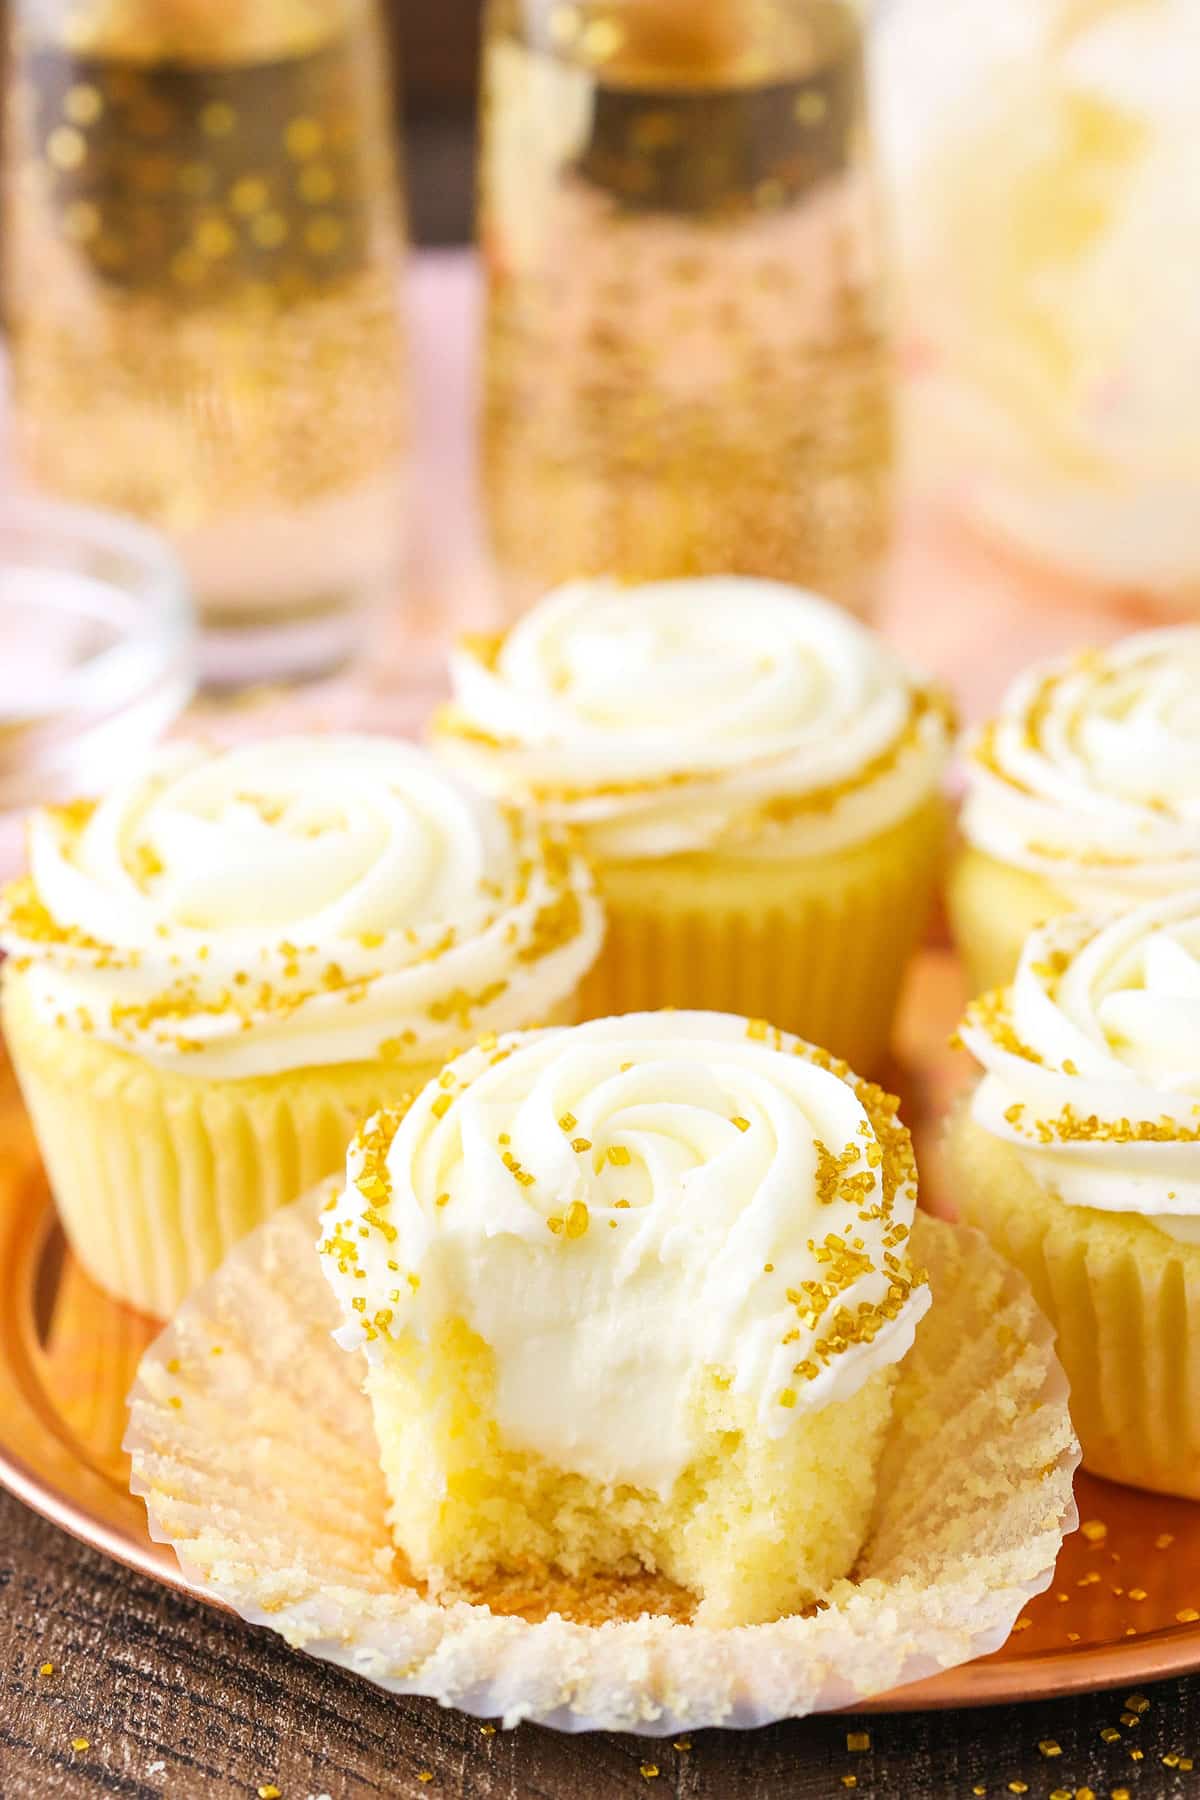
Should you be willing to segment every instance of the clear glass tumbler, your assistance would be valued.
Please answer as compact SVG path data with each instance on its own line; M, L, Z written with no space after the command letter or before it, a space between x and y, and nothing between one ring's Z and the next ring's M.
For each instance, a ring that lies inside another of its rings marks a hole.
M221 685L325 673L362 645L366 614L396 592L406 415L398 265L403 236L385 69L374 0L11 0L8 110L10 154L5 250L19 473L39 491L140 516L169 535L185 567L201 614L205 676Z
M485 53L480 236L488 281L482 458L493 548L511 610L561 578L605 570L630 580L729 570L803 583L868 613L889 529L892 452L890 364L870 145L862 8L851 0L490 0Z

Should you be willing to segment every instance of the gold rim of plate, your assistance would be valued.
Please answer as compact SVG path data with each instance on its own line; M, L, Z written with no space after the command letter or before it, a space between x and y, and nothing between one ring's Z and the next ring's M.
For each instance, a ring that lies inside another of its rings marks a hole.
M66 1246L10 1073L0 1058L0 1484L61 1528L142 1574L228 1610L211 1594L184 1580L173 1551L150 1540L143 1504L128 1492L128 1460L121 1449L126 1419L125 1399L142 1353L160 1329L158 1323L112 1300L91 1283ZM1152 1681L1200 1669L1200 1504L1137 1492L1081 1474L1075 1487L1082 1527L1065 1542L1051 1587L1028 1606L1008 1643L995 1654L878 1698L858 1711L898 1711L1000 1703ZM935 1124L970 1071L945 1045L962 1005L961 980L950 953L932 948L918 958L899 1030L895 1082L917 1138L926 1200L936 1212L953 1210L939 1190Z

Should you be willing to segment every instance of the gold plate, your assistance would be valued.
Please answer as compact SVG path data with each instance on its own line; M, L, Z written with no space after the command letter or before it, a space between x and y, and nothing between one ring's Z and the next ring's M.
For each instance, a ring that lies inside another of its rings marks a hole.
M159 1329L155 1322L111 1300L89 1281L64 1242L11 1076L0 1056L0 1483L55 1523L134 1569L217 1604L184 1581L172 1550L149 1540L143 1504L128 1493L128 1463L120 1447L125 1427L125 1400L138 1360ZM1200 1668L1200 1504L1139 1493L1081 1474L1075 1489L1084 1527L1065 1542L1051 1588L1030 1605L1008 1643L996 1654L880 1698L867 1710L905 1710L998 1703L1110 1686L1139 1684ZM962 1003L961 980L949 952L924 951L915 968L901 1025L895 1081L917 1135L925 1202L936 1211L952 1211L938 1183L937 1123L969 1075L968 1059L945 1048Z

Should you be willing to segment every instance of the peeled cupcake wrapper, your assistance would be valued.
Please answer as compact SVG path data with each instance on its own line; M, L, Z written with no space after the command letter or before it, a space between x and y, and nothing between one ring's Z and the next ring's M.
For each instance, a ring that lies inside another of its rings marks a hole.
M1071 1485L1079 1457L1051 1332L1024 1283L975 1232L918 1215L913 1256L928 1269L935 1300L901 1369L872 1530L854 1577L834 1584L819 1611L759 1626L709 1630L651 1615L620 1617L620 1591L582 1586L570 1611L531 1621L470 1603L434 1604L409 1583L386 1526L387 1501L359 1359L338 1349L329 1334L340 1320L314 1251L318 1208L332 1190L328 1184L275 1216L235 1249L144 1356L131 1398L132 1490L146 1500L151 1536L174 1546L187 1581L296 1646L398 1692L424 1695L472 1714L575 1731L609 1729L660 1737L711 1726L744 1727L851 1705L998 1649L1026 1601L1049 1585L1063 1535L1077 1523ZM625 1612L643 1604L654 1583L638 1582L625 1597Z

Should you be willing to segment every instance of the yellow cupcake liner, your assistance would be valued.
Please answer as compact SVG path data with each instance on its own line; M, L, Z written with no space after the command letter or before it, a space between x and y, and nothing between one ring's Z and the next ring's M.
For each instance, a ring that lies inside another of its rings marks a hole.
M232 1245L273 1211L341 1167L350 1138L363 1118L382 1103L420 1090L439 1064L361 1063L309 1068L265 1078L219 1082L162 1071L119 1049L35 1018L19 978L4 981L2 1011L5 1036L66 1234L85 1269L108 1293L153 1316L168 1317L187 1292L214 1270Z
M1013 979L1026 937L1039 924L1077 909L1069 898L1041 876L995 859L968 844L957 851L947 875L946 902L954 939L968 975L973 995L1008 985Z
M1062 1537L1077 1522L1071 1492L1078 1451L1069 1423L1064 1378L1027 1285L976 1233L919 1216L913 1230L913 1253L928 1269L935 1299L900 1370L868 1542L853 1576L831 1584L818 1610L753 1627L699 1628L679 1616L679 1589L664 1593L657 1577L556 1584L552 1593L489 1589L484 1603L430 1601L410 1580L387 1530L387 1499L359 1357L340 1351L329 1336L339 1317L315 1250L321 1191L278 1213L239 1246L142 1358L127 1433L134 1492L146 1500L151 1535L175 1546L186 1581L312 1654L365 1676L393 1692L421 1694L512 1726L524 1718L565 1730L620 1729L657 1737L713 1725L747 1727L858 1702L999 1648L1026 1602L1050 1583Z
M985 1232L996 1246L1024 1274L1056 1332L1058 1353L1070 1382L1072 1415L1082 1447L1084 1466L1097 1475L1143 1489L1200 1499L1200 1246L1176 1242L1147 1219L1068 1206L1033 1178L1011 1146L989 1136L962 1108L952 1122L946 1146L962 1217Z
M725 1011L761 1018L831 1050L861 1071L871 1072L887 1051L906 965L923 932L940 870L947 812L939 796L886 835L836 855L791 862L694 856L598 867L597 878L608 920L604 948L581 990L583 1018L673 1006Z

